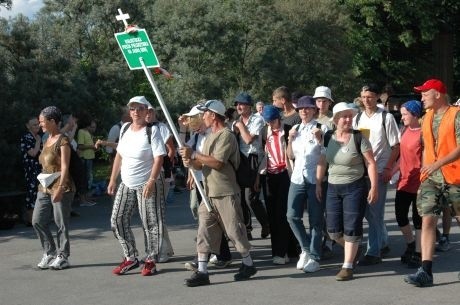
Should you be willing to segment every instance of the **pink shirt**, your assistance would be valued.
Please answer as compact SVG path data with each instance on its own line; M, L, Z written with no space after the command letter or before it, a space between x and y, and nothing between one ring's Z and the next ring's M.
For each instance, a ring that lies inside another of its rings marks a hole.
M414 129L406 128L401 137L400 146L400 177L397 188L399 190L411 193L416 193L420 185L420 173L422 153L421 136L421 128Z

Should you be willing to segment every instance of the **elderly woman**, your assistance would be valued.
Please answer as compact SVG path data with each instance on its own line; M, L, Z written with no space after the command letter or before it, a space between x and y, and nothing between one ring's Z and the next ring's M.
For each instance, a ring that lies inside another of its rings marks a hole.
M150 103L142 96L137 96L130 99L128 105L132 123L126 123L122 126L119 141L108 188L108 195L115 195L111 219L111 227L123 250L124 258L121 264L112 270L114 274L121 275L139 266L138 254L133 233L130 225L130 221L135 208L138 207L145 236L145 246L146 258L141 274L145 276L153 275L156 271L156 263L162 242L164 223L164 200L160 197L164 197L161 190L160 177L163 160L166 151L159 130L156 126L147 126L146 116ZM120 173L122 181L116 192L117 178Z
M71 150L69 139L61 133L59 128L62 117L60 110L54 106L50 106L43 109L39 116L39 124L43 131L49 134L39 158L39 161L43 169L41 174L37 177L40 183L32 219L32 224L40 240L44 253L42 258L37 266L41 269L64 269L70 267L68 259L70 254L69 231L68 232L71 206L75 191L75 186L69 174L69 169ZM58 229L57 234L57 249L49 225L53 219Z
M31 226L31 220L38 189L38 183L37 176L41 171L41 166L39 162L39 157L42 146L41 136L39 134L40 126L36 115L29 118L26 124L27 132L20 138L20 149L22 156L22 161L26 183L26 214L25 220L27 225Z
M321 156L316 179L322 181L326 172L326 160L329 166L328 171L328 184L326 200L326 218L327 230L331 238L344 247L344 262L341 270L336 276L336 280L341 281L351 280L353 276L353 268L359 255L358 251L363 232L363 220L367 202L372 205L377 199L377 170L370 142L358 131L352 129L353 116L357 113L355 107L342 102L334 105L332 120L336 127L336 131L327 133L324 138L324 145L326 149L326 154ZM316 183L316 195L320 201L322 194L321 184ZM371 186L369 190L365 176L366 163Z
M319 260L320 261L322 245L322 231L324 224L324 208L318 200L315 193L317 182L316 176L318 161L322 152L322 135L327 131L327 127L318 123L315 118L317 110L315 100L310 96L303 96L298 100L296 109L301 119L301 123L293 126L289 133L287 151L288 158L295 161L288 194L287 209L287 220L302 250L299 260L297 264L297 269L307 272L317 272L320 268ZM309 226L310 234L307 235L302 219L304 211L304 206L308 200L307 209L309 221Z

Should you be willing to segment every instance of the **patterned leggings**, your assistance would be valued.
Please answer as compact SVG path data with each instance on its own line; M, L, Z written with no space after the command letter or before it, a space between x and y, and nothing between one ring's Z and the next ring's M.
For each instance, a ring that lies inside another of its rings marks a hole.
M129 188L122 182L118 188L113 207L111 218L111 228L122 247L124 256L127 258L137 257L139 254L136 245L134 235L131 228L131 218L137 205L138 208L144 232L146 259L157 259L163 242L163 238L165 207L165 197L162 189L164 181L164 176L160 174L160 178L156 182L156 192L149 198L143 198L142 194L145 184L134 188Z

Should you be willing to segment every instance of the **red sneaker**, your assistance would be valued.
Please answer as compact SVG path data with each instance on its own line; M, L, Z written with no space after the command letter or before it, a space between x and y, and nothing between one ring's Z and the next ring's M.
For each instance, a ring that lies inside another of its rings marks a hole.
M129 271L139 266L139 262L137 258L134 261L128 260L125 258L120 265L113 269L113 274L120 275L124 274Z
M156 267L156 265L154 261L152 260L146 260L143 268L141 272L142 275L145 276L150 276L156 273L157 272Z

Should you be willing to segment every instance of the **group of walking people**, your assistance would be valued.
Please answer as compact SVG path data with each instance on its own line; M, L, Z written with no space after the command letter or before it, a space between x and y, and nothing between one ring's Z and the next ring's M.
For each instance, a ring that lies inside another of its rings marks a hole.
M251 112L252 99L248 93L239 93L234 102L241 119L228 124L225 105L220 100L210 100L195 106L186 114L188 125L198 136L191 135L189 145L181 146L178 151L185 167L196 172L204 191L203 202L191 205L198 220L196 245L197 261L188 265L194 272L184 284L191 287L209 284L208 265L210 254L221 254L222 246L230 240L241 255L242 263L234 277L235 281L246 280L258 273L251 255L250 232L244 209L253 210L262 227L262 237L271 237L273 264L285 264L296 259L296 268L308 273L320 271L325 239L331 239L344 248L344 260L336 281L352 280L356 265L365 266L379 264L389 250L388 235L384 220L387 185L396 171L400 172L396 195L396 218L408 246L400 261L419 267L416 273L406 276L404 281L419 286L433 285L432 265L437 221L440 212L450 207L454 217L460 217L460 128L458 108L449 105L444 84L440 80L432 79L413 89L421 93L426 114L422 117L422 103L415 100L408 101L401 106L403 128L401 132L392 114L379 107L379 88L372 83L361 88L360 97L364 110L360 113L355 105L342 102L334 103L330 89L324 86L318 87L312 96L302 95L293 105L288 87L279 87L272 93L273 105L266 105L259 115ZM113 271L117 276L139 266L140 261L130 223L134 209L138 207L144 231L146 256L143 260L142 276L155 274L164 237L164 177L162 165L166 150L158 127L147 122L149 103L144 97L133 97L128 104L132 122L122 125L108 190L115 198L111 220L113 232L123 248L124 260ZM42 268L66 268L69 254L68 227L69 199L74 191L68 168L70 152L66 138L61 136L57 128L60 120L58 108L48 106L39 115L40 126L50 134L39 159L50 183L40 186L33 223L45 252L38 266ZM243 158L249 159L251 170L257 171L252 185L243 187L236 173ZM59 229L57 250L48 227L52 212ZM362 244L364 218L368 220L369 228L366 252ZM415 237L409 223L408 213L411 206ZM308 215L308 233L303 222L304 210ZM260 191L265 204L260 199Z

